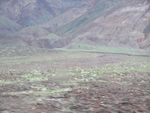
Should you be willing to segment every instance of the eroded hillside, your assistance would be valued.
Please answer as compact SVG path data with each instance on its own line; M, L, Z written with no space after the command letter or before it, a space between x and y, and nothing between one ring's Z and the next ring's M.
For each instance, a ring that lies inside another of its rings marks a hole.
M133 1L125 0L91 0L75 0L77 1L71 0L20 0L4 0L0 2L0 40L1 46L10 44L14 46L18 45L21 46L35 48L41 48L52 49L56 48L79 49L85 50L92 49L98 49L102 47L115 47L139 49L148 50L150 47L150 4L149 0L131 0Z

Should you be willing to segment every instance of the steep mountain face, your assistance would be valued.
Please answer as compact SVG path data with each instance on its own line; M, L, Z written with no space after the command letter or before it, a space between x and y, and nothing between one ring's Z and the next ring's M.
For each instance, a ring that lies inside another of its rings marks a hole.
M116 0L112 0L108 1L101 1L97 2L97 5L90 11L83 15L79 18L68 25L64 26L58 30L58 33L62 34L66 34L64 35L67 36L75 37L71 42L67 48L82 47L82 45L99 46L122 47L127 47L145 49L150 47L150 38L149 33L150 29L149 25L150 21L150 6L149 1L143 0L134 0L130 1L126 0L114 1Z
M86 0L1 0L0 3L0 38L7 38L9 37L14 39L14 40L19 38L24 41L25 40L30 40L35 41L34 44L39 37L40 38L47 37L48 34L52 32L52 29L55 29L58 25L58 27L64 24L66 24L70 22L83 14L90 6L91 8L91 2L87 2L91 0L84 1ZM36 40L32 40L32 38L35 38Z
M122 5L123 4L121 4L116 7L114 7L110 10L106 11L103 15L98 17L93 21L89 23L88 24L86 27L83 27L78 29L77 28L70 32L73 34L75 33L76 38L75 40L79 42L88 43L95 45L112 46L118 47L125 46L135 48L146 48L150 47L150 38L149 33L150 29L149 25L150 19L150 7L148 2L147 1L143 1L133 0L134 1L128 3L128 1ZM80 34L78 35L76 35L76 34Z
M39 24L45 22L46 22L51 19L71 8L76 7L81 7L85 4L84 0L2 0L0 3L0 14L3 15L4 15L10 19L14 20L17 23L23 26L27 26Z
M56 48L79 48L86 49L86 47L98 47L102 46L117 47L126 47L131 48L150 49L150 0L89 0L0 0L0 45L8 44L12 42L12 45L18 45L17 42L21 45L29 46L32 47L47 48L51 49Z

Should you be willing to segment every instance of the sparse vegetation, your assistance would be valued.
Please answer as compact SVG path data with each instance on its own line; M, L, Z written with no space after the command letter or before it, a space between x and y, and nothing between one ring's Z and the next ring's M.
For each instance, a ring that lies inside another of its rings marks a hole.
M0 0L0 113L150 113L150 41L150 13L149 0Z
M15 106L21 109L19 110L23 110L25 109L30 110L29 105L38 109L38 106L45 106L49 105L49 107L46 107L45 110L58 111L52 107L49 103L57 102L55 105L60 105L58 109L62 112L79 112L85 109L90 112L97 104L93 105L90 104L95 103L95 99L107 103L110 99L103 99L109 95L109 94L115 97L116 95L123 99L122 93L124 93L124 90L132 91L132 87L135 91L138 83L138 85L142 85L137 87L143 92L147 93L147 86L143 90L143 85L147 85L150 79L147 74L149 74L150 70L149 57L134 56L130 56L122 55L121 56L110 54L89 53L83 52L71 52L60 52L44 55L41 60L41 55L31 56L18 57L6 58L1 58L0 63L1 61L2 66L1 70L0 89L0 93L4 103L8 106L12 103L13 100L10 100L8 104L7 100L7 97L11 97L17 102L20 101L19 97L28 98L26 101L22 101L24 108L20 108L22 105L19 104ZM85 107L89 105L91 109L85 108L79 108L78 104L83 107ZM84 98L89 98L87 105L81 103L83 102L87 102ZM100 94L105 94L99 97L103 100L100 100L94 96L102 95ZM6 74L4 71L5 68L3 66L11 66L6 68ZM119 92L113 95L113 91L117 91L121 91ZM131 93L136 96L137 91ZM92 97L88 95L95 93ZM8 69L12 70L8 74ZM118 86L122 89L117 90ZM114 108L110 110L115 111ZM27 69L21 69L25 67ZM14 99L13 97L18 97ZM130 96L128 96L131 100ZM136 98L138 101L140 100ZM102 107L98 107L101 109ZM124 87L124 89L121 88ZM54 106L54 104L51 105Z

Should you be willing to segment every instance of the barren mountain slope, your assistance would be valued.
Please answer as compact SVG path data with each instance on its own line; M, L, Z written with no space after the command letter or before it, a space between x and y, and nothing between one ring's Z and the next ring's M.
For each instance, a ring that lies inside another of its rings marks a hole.
M148 50L150 47L150 1L148 0L85 0L25 0L4 0L0 2L0 41L1 45L5 45L11 43L11 45L23 45L35 48L39 48L54 49L52 48L82 49L86 50L90 48L97 49L101 47L114 47L129 48Z

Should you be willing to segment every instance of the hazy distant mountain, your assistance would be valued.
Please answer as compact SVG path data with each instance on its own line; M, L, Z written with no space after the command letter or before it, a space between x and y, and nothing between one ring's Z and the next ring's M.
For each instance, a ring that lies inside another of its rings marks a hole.
M0 44L4 46L4 43L11 43L13 39L12 45L18 45L18 41L20 45L44 48L73 48L84 49L98 47L102 46L117 47L125 47L146 49L150 48L150 0L0 0Z

